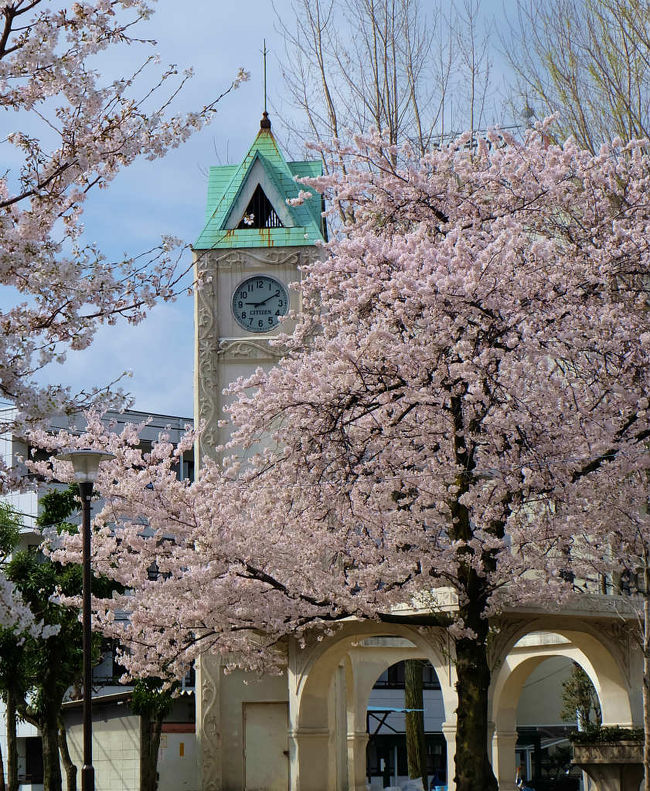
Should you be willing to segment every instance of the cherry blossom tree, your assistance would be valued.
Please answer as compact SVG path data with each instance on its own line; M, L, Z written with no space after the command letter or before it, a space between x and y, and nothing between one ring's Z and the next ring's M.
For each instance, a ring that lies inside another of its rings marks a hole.
M507 605L537 600L544 580L544 602L561 601L581 576L589 590L588 535L610 530L598 507L616 492L636 492L634 477L646 473L650 334L647 325L650 159L647 144L613 145L594 155L573 144L549 145L543 125L521 142L496 132L475 147L470 136L411 161L399 154L399 168L380 141L362 141L358 149L342 152L348 160L345 176L316 179L308 187L355 205L355 223L304 274L301 313L279 365L233 384L232 439L219 462L205 459L197 482L178 481L174 467L184 448L162 441L143 457L131 426L122 437L102 438L96 420L85 437L40 438L51 445L96 443L116 453L98 484L106 500L94 547L96 568L131 590L128 596L96 603L100 627L130 643L125 662L133 674L177 673L202 651L220 652L225 662L262 670L284 663L283 639L314 629L332 630L343 617L395 619L394 605L412 602L431 621L447 627L453 639L458 680L456 788L497 790L487 753L490 619ZM113 618L119 608L132 613L126 629ZM73 538L63 553L76 560L80 549ZM440 605L451 594L458 602L451 610Z
M5 409L0 424L1 431L16 431L59 412L90 404L109 393L95 391L75 394L60 386L39 387L34 374L49 362L65 362L66 351L87 348L100 324L116 322L119 317L137 324L157 299L173 299L179 285L181 244L170 237L122 261L113 261L83 235L82 214L87 196L107 186L117 173L140 157L158 159L211 119L219 96L196 112L181 116L170 113L170 104L190 74L178 74L175 66L160 70L147 42L137 37L137 24L151 15L153 5L145 0L90 0L86 2L46 2L42 0L1 0L0 5L0 108L5 114L3 138L0 143L4 168L0 178L0 285L2 292L0 347L0 398L16 407L11 414ZM144 46L148 49L136 71L113 81L103 75L110 51L129 46ZM0 624L25 626L25 609L12 587L0 576ZM0 491L25 485L20 470L11 468L11 460L0 463ZM246 76L242 71L225 92L236 86Z
M91 400L93 393L77 397L60 387L40 388L34 381L34 372L51 361L64 362L66 350L87 348L99 324L115 322L120 316L136 324L157 299L171 299L177 290L179 243L170 238L123 261L111 261L83 234L82 215L85 201L92 192L107 187L117 173L140 157L158 159L211 119L219 96L198 111L183 116L170 114L170 104L191 74L179 74L174 66L160 70L147 42L137 37L137 24L151 15L153 5L146 0L91 0L87 2L45 2L41 0L3 0L0 4L0 108L5 112L3 151L6 170L0 175L0 284L3 288L2 333L0 343L0 396L16 405L19 420L31 421ZM147 46L143 61L134 73L112 81L104 76L110 51L129 46ZM242 71L230 86L234 88L245 75Z
M584 536L582 555L584 563L589 559L595 572L601 574L616 593L629 596L634 605L634 619L627 618L630 627L630 636L640 650L643 662L644 767L643 791L650 791L650 523L648 461L645 468L634 465L628 468L628 460L624 454L606 461L610 470L608 485L602 487L601 496L595 501L584 484L575 493L576 512L590 515L587 524L597 526ZM621 488L616 482L625 478L626 486Z

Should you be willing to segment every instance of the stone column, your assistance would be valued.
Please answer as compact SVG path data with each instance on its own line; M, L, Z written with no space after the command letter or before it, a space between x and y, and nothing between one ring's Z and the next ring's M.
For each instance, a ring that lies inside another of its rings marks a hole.
M442 731L446 741L447 751L447 781L448 791L455 791L456 786L454 781L455 771L456 734L456 722L444 722L442 725Z
M494 733L492 744L492 762L493 770L497 778L500 791L516 791L516 744L518 735L516 730L499 730Z
M366 750L369 737L367 731L356 731L347 734L348 750L349 786L350 791L366 791L366 784L367 780L366 771Z
M197 660L196 675L196 731L199 784L200 791L222 791L221 736L220 699L221 667L219 658L205 653Z
M330 732L328 728L304 727L289 732L290 776L290 791L333 791L329 768L329 758Z

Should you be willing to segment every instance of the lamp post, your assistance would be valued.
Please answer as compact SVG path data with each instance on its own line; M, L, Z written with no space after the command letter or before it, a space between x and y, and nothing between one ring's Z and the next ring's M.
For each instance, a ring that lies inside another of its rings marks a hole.
M90 515L93 490L99 467L102 462L115 457L110 453L85 449L71 451L57 455L59 460L72 462L76 481L78 485L82 504L82 619L83 687L83 748L82 791L94 791L94 768L92 764L92 662L91 635L91 561L90 557L91 539L91 530Z

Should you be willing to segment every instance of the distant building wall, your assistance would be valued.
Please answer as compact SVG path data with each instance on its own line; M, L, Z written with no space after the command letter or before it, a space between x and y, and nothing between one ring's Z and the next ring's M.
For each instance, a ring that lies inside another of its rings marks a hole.
M543 662L531 672L523 687L517 710L517 726L526 726L572 725L564 722L561 717L562 701L562 684L569 678L574 663L570 659L563 657L551 657Z
M139 785L140 717L129 714L124 705L103 707L98 711L93 712L93 765L95 769L95 783L96 791L138 791ZM68 741L71 757L80 769L83 763L81 712L77 709L70 717L68 725ZM80 770L77 782L80 786Z

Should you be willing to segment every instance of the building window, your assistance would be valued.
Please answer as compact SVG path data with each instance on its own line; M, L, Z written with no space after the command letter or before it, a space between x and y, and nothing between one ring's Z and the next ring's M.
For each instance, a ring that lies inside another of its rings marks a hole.
M405 683L405 671L404 662L398 662L390 667L380 675L375 685L376 688L399 689L404 689ZM423 689L440 689L440 684L434 669L432 665L426 660L422 660L423 680Z

